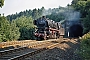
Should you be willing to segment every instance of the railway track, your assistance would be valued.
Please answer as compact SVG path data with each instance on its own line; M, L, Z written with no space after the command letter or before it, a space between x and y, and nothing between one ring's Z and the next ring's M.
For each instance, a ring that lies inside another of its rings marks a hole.
M81 56L77 54L78 48L79 50L80 46L79 42L80 44L79 39L74 38L76 39L73 38L70 38L66 39L68 38L63 38L63 41L59 44L54 47L56 48L49 49L41 52L32 56L28 57L22 60L83 60L79 57Z
M0 60L21 60L26 57L31 56L45 50L47 50L54 47L59 44L59 40L50 40L46 41L41 41L29 43L26 45L26 43L22 44L24 45L18 48L10 49L2 51L0 51Z

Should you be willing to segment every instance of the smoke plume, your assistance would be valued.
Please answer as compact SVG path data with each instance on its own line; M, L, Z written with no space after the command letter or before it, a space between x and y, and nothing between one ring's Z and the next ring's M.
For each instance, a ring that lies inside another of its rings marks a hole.
M76 11L72 8L69 7L65 12L64 16L65 14L65 20L74 21L78 21L80 18L80 12Z

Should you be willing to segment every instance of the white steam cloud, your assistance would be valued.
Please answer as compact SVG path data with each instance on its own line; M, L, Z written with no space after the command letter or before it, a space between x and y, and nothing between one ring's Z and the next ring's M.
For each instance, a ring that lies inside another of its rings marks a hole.
M78 21L80 18L80 12L76 11L71 7L70 6L68 7L61 7L59 8L61 9L57 8L52 9L44 10L42 15L44 16L49 15L53 13L55 14L62 13L64 15L65 19L65 20L72 21Z
M65 14L65 20L74 21L78 21L80 18L80 12L76 11L73 10L75 9L69 8L68 9L65 13L64 16Z

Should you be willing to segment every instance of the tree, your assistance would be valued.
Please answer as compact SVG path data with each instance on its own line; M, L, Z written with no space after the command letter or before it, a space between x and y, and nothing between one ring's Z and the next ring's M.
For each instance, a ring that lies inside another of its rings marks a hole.
M9 36L9 40L18 40L20 36L19 28L17 27L16 26L15 20L14 22L13 20L10 24L10 29Z
M34 39L34 34L33 36L34 28L33 21L32 17L21 16L21 17L14 20L16 22L16 26L19 27L20 35L20 36L19 40L23 40Z
M80 17L84 17L82 18L86 17L87 13L86 8L86 3L88 2L84 1L78 1L76 5L74 6L76 10L81 11L79 12L83 15Z
M0 0L0 6L1 8L4 4L4 0Z
M39 16L38 11L35 7L35 9L33 9L32 15L33 19L35 19L39 18L38 14Z
M10 27L9 20L8 22L4 16L2 16L4 17L0 16L0 39L1 41L5 41L9 40L8 35L9 37L9 31Z
M17 25L12 21L11 23L5 18L7 17L1 16L0 17L0 42L7 41L17 40L18 39L20 35L19 28L15 26Z
M89 29L90 24L87 22L90 22L90 0L77 0L77 2L76 3L72 3L72 5L75 9L76 10L80 12L81 14L82 22L84 26L84 33L86 33L90 31L90 27ZM76 0L72 0L74 1Z

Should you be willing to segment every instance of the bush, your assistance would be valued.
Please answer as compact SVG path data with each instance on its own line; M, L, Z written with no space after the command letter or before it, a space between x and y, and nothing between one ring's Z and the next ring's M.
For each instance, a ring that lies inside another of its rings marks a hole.
M13 22L9 22L6 18L7 17L1 16L0 17L0 42L3 42L15 40L19 39L20 34L19 29L20 28L16 27L16 24L12 21Z
M81 46L79 54L80 52L80 54L83 58L83 60L90 60L90 32L86 34L81 38Z

